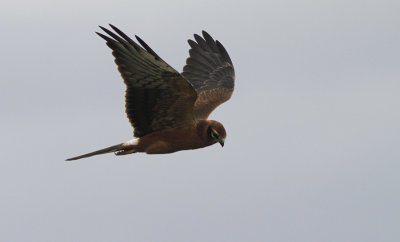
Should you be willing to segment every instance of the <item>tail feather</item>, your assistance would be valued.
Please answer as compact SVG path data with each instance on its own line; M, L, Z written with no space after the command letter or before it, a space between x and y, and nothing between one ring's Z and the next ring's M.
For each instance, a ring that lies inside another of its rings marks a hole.
M93 152L78 156L66 159L66 161L70 161L79 159L84 158L90 157L96 155L104 154L108 153L117 152L125 149L124 143L120 143L122 144L119 144L112 146L99 150Z

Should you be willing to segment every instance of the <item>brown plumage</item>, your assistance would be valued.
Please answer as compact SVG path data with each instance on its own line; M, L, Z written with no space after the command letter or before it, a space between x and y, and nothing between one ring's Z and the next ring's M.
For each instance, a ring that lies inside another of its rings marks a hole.
M223 146L226 135L226 131L221 123L207 119L210 113L218 106L230 98L234 88L234 70L232 62L224 47L219 42L214 40L207 32L203 31L203 38L197 35L193 35L196 41L188 40L190 47L190 55L181 75L164 61L139 37L135 36L140 46L115 26L110 25L114 32L99 26L108 36L97 32L100 37L106 40L106 44L110 47L119 71L126 85L126 112L129 120L134 129L135 139L87 154L67 159L72 160L113 152L117 155L123 155L138 152L145 152L149 154L163 154L184 150L202 148L219 142Z

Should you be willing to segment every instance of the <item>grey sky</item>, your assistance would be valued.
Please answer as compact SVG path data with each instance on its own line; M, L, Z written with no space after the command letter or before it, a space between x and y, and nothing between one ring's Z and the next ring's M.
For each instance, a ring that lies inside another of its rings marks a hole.
M400 211L400 94L400 1L367 1L209 1L64 1L39 0L35 1L10 1L2 4L0 11L0 26L2 33L0 48L0 109L2 113L0 131L0 241L229 241L286 241L290 242L353 241L399 241ZM232 58L236 72L236 89L231 100L217 109L210 117L223 123L228 134L224 149L217 145L208 148L165 155L151 155L137 154L120 157L106 155L73 162L63 162L65 158L132 139L132 130L124 113L124 87L108 47L94 32L107 23L114 24L130 35L138 34L170 65L181 71L188 54L187 39L204 29L223 43Z

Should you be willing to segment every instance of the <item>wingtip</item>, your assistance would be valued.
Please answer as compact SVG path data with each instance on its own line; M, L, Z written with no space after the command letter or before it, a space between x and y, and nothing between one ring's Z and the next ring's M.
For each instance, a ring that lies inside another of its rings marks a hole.
M108 30L104 27L100 25L98 27L104 31Z
M141 42L145 42L137 35L134 35L137 40L137 41L141 43Z
M201 48L205 48L206 44L206 42L205 38L204 38L201 36L197 34L194 34L195 41L199 44Z
M193 41L195 40L188 39L187 41L189 45L193 48L195 48L197 46L197 42Z
M193 35L195 39L200 38L202 38L197 34L195 34Z
M97 32L94 32L103 39L108 42L112 39L107 36L101 33Z
M123 33L121 30L112 24L109 24L109 25L114 31L118 33L118 34Z
M202 30L202 34L205 40L209 42L214 42L215 44L215 41L211 36L209 33L204 30Z

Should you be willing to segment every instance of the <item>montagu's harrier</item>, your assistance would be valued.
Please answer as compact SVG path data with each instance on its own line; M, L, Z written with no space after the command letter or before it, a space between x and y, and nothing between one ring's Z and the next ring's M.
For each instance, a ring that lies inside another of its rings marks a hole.
M129 120L134 129L134 135L135 139L87 154L67 159L72 160L113 152L117 155L123 155L138 152L145 152L149 154L159 154L170 153L182 150L202 148L219 142L223 146L226 135L226 131L221 123L207 119L210 113L218 106L230 98L234 88L234 80L235 76L232 62L227 52L220 42L214 40L206 31L202 32L203 37L194 34L195 41L187 40L191 48L189 52L190 56L187 60L182 73L179 73L158 56L143 40L136 36L139 45L120 30L114 26L110 25L115 33L103 27L99 27L109 36L97 32L111 49L120 73L126 85L126 112Z

